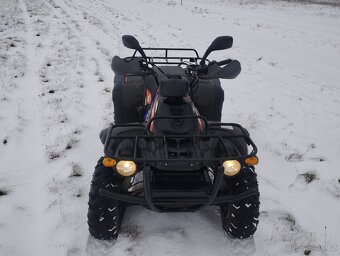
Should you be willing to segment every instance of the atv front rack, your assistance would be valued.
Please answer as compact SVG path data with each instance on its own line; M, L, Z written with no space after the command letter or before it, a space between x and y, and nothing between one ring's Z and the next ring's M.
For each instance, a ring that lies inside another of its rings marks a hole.
M150 120L148 124L141 123L116 125L110 128L105 144L105 155L118 161L123 160L130 160L136 163L143 176L143 193L119 192L113 192L101 187L100 195L120 201L127 205L141 205L158 212L167 211L193 211L209 205L219 205L239 200L253 196L259 193L257 189L251 188L239 194L227 194L220 191L221 186L224 179L224 168L221 163L227 160L238 160L245 166L245 158L257 155L257 147L250 138L247 130L237 123L214 123L206 122L204 129L205 133L197 135L155 135L148 132L151 124L156 118ZM123 135L129 131L136 135ZM189 116L181 118L202 118ZM210 177L209 173L213 173L214 179ZM218 145L218 152L213 148ZM244 169L251 172L250 167ZM189 147L191 154L187 153ZM123 149L120 153L119 147ZM126 152L126 148L131 149Z
M185 62L189 62L197 65L197 61L201 59L198 54L198 53L195 49L191 48L142 48L143 50L146 54L148 63L154 64L169 65L177 65L181 64ZM173 53L174 52L187 52L189 56L169 56L169 53ZM163 57L162 55L155 56L151 56L147 53L151 51L163 53ZM132 58L135 57L138 52L139 51L135 51L132 57Z
M220 162L228 160L237 160L242 163L246 158L257 155L257 147L251 139L247 130L240 125L235 123L210 123L206 122L205 134L193 135L155 135L147 133L151 122L148 125L139 123L133 124L125 124L115 125L111 127L105 142L104 152L106 156L116 160L128 160L145 164L152 163L159 163L163 162L165 164L173 162L185 162L191 165L197 163L206 164L216 162ZM138 128L145 134L137 135L120 135L115 132L117 128ZM133 149L128 152L121 152L117 150L122 144L128 142ZM221 135L211 133L211 131L224 131L228 127L230 131L239 131L238 134L225 134ZM220 145L221 149L218 153L218 156L215 156L211 145L216 145ZM240 144L248 145L246 150L242 152L236 144L236 140ZM141 154L141 146L145 152L150 152L146 154ZM157 145L157 149L151 148ZM185 143L186 148L183 145L183 140ZM173 145L168 145L170 141Z

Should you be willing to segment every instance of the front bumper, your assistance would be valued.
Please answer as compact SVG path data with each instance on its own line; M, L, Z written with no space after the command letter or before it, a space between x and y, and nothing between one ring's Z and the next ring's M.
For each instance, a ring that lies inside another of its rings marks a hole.
M120 193L112 192L102 188L99 191L101 195L110 198L123 202L129 205L141 205L158 212L167 211L194 211L206 206L214 205L218 205L243 199L255 195L259 193L257 189L253 188L236 195L229 195L219 194L219 190L223 179L223 166L218 167L211 189L208 191L198 191L196 192L188 191L180 193L173 191L161 194L161 196L154 191L151 186L151 170L149 166L145 166L143 170L144 196L133 195L126 193Z

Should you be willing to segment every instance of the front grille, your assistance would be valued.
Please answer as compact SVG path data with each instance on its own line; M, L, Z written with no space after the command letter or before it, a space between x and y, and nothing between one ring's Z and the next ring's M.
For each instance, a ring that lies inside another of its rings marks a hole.
M153 190L174 190L178 191L183 190L191 190L191 191L195 190L206 189L210 182L209 176L208 176L202 171L189 171L185 172L177 171L154 171L152 178L152 186Z

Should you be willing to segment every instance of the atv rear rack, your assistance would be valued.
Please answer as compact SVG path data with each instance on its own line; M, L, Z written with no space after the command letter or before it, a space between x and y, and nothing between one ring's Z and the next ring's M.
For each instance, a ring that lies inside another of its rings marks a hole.
M129 160L142 163L157 163L186 162L191 164L198 163L205 163L220 162L228 160L238 160L243 163L246 158L254 156L257 154L257 148L256 146L249 136L248 131L239 124L231 123L210 123L206 122L206 134L194 135L154 135L147 132L151 122L147 124L138 123L134 124L125 124L115 125L111 127L105 142L104 152L106 156L118 160ZM169 141L176 143L174 148L178 148L179 152L181 151L181 141L185 140L187 144L190 144L191 154L184 157L180 154L176 156L169 154L170 150ZM139 128L144 131L144 135L112 135L117 127ZM124 141L130 141L130 145L133 143L133 151L126 155L121 155L112 148L114 144L116 148ZM146 145L145 151L149 145L153 143L158 145L158 149L157 154L150 153L151 157L147 157L140 155L140 144ZM212 149L208 146L214 141L215 143L219 142L222 147L222 152L219 152L219 157L213 157L208 151ZM212 130L219 131L219 130L223 131L226 127L233 128L233 130L239 130L241 134L216 135L208 133ZM235 145L235 139L241 141L249 146L248 149L250 153L240 152ZM234 146L234 152L231 152L231 146Z

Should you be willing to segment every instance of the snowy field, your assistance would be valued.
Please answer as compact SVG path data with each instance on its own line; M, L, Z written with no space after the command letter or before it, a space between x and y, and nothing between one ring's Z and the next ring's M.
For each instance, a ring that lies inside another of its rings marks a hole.
M299 4L294 1L255 1L183 0L183 7L179 1L139 0L0 0L0 234L0 255L20 256L141 255L226 255L340 255L340 67L340 7L327 5ZM162 47L194 47L202 54L216 35L230 35L234 37L234 48L211 56L221 60L229 57L237 59L242 63L243 71L237 79L222 82L225 93L223 121L240 123L248 129L259 150L260 164L257 168L261 195L260 224L253 238L241 241L228 238L223 232L218 209L211 207L195 213L155 213L139 207L128 208L119 238L114 242L97 241L89 236L86 220L88 195L93 169L103 150L98 135L101 129L113 122L111 97L113 74L110 68L111 58L115 55L125 56L132 53L121 44L122 34L134 34L143 46ZM330 2L337 5L339 1L320 1L313 2Z

